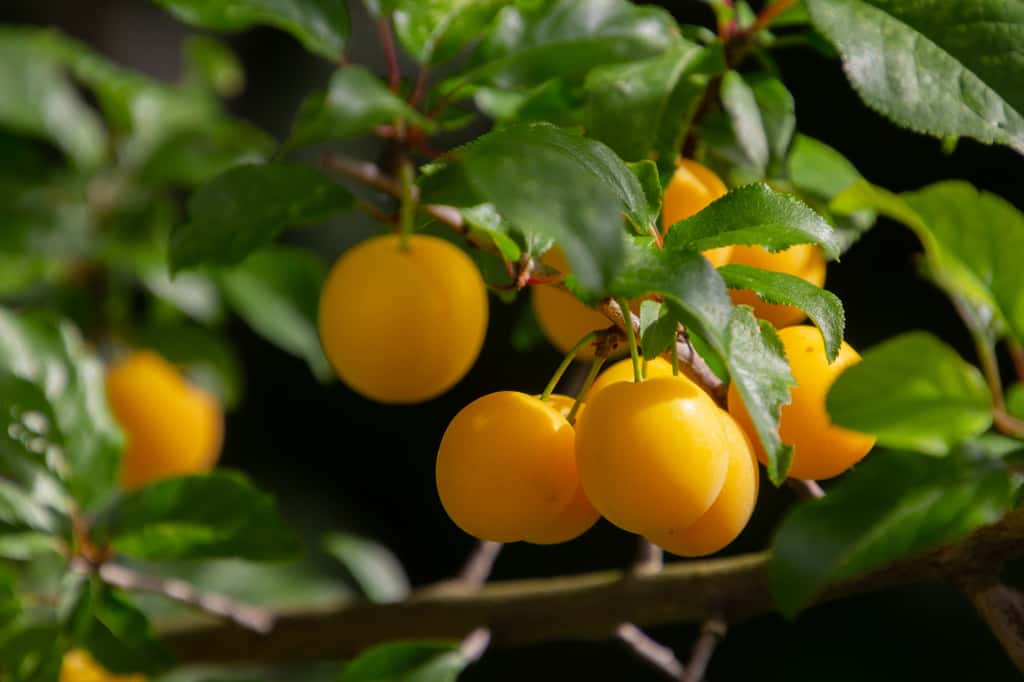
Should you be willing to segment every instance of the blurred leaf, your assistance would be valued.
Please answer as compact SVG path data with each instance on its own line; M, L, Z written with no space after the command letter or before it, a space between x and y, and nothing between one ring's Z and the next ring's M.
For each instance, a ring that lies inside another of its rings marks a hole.
M1019 382L1012 385L1007 392L1005 400L1007 412L1018 419L1024 419L1024 383Z
M860 363L845 370L836 381L828 394L827 407L832 419L841 426L877 435L879 444L895 448L908 449L935 456L945 456L959 443L986 430L992 424L992 400L985 381L978 369L967 363L950 347L929 334L922 332L912 332L895 337L867 351Z
M244 87L245 79L244 69L239 59L229 47L220 41L205 35L191 35L185 40L184 51L188 78L209 89L222 97L231 97L240 93Z
M306 360L315 374L325 380L333 375L321 348L317 325L318 305L321 288L326 275L326 269L322 261L307 252L292 248L274 247L255 252L239 265L222 273L221 282L225 296L231 308L257 332L281 348Z
M737 264L729 264L717 269L731 289L747 289L755 292L760 299L770 303L788 305L798 308L807 314L822 333L826 354L830 363L836 358L844 335L845 315L842 303L834 294L793 275Z
M276 162L263 165L246 165L233 168L207 182L192 195L189 201L189 222L175 230L170 243L170 260L173 270L204 264L232 265L239 263L252 252L270 243L277 234L287 227L320 221L352 206L352 194L315 170L302 165Z
M782 82L777 78L757 73L748 79L759 111L769 151L768 176L775 176L779 174L786 159L796 129L795 102L793 96Z
M819 244L828 258L838 257L839 240L834 229L820 216L802 202L790 195L774 191L762 183L734 189L698 213L673 225L666 238L666 248L684 248L700 251L732 244L761 245L773 252L785 249L796 244Z
M287 147L293 147L331 140L336 140L369 133L378 125L391 124L397 119L429 129L433 124L407 104L405 100L390 91L380 79L363 66L347 66L334 72L325 95L313 94L304 101L297 116Z
M841 244L840 251L845 252L860 236L874 225L876 218L875 210L865 209L846 214L829 214L829 202L843 191L863 178L851 162L833 148L813 138L799 134L794 137L787 161L786 174L796 189L818 212L823 214L836 228Z
M166 302L197 321L208 324L218 321L223 315L223 309L220 298L220 294L213 280L204 273L189 271L176 274L173 278L167 273L166 260L153 262L140 273L142 283L150 294Z
M243 379L240 361L233 347L227 337L210 328L184 322L172 323L152 323L140 329L133 342L136 347L152 349L174 364L184 368L191 382L199 385L217 396L226 409L230 409L237 404L241 396Z
M300 41L307 50L332 61L338 60L341 56L350 33L350 22L345 3L328 0L221 0L213 3L208 0L153 0L181 20L194 25L215 30L234 31L246 29L256 25L268 25L290 33Z
M648 159L653 153L660 169L671 169L682 141L682 136L710 77L724 69L724 58L719 45L701 47L690 42L680 41L663 53L653 58L594 68L588 75L585 84L587 100L584 118L589 136L605 143L623 158L629 160Z
M461 215L472 233L484 236L494 244L506 260L514 262L518 260L522 254L519 245L509 236L510 226L505 222L492 204L481 204L460 211Z
M0 559L9 561L26 562L34 561L44 556L63 558L62 553L62 543L59 539L47 534L32 532L24 533L8 533L0 534Z
M764 177L770 158L770 151L764 123L753 91L737 71L728 71L723 78L721 85L721 96L722 106L729 116L735 136L743 153L760 177Z
M977 308L982 317L996 316L996 323L1017 340L1024 340L1024 268L1020 267L1018 254L1024 253L1024 215L1011 204L996 195L980 191L964 181L944 181L916 191L897 195L865 182L854 184L834 199L833 206L839 210L850 211L869 208L903 223L914 231L924 246L928 275L952 296L961 297Z
M578 125L581 117L582 96L578 89L559 78L551 78L533 86L510 89L484 86L475 88L473 95L473 102L481 112L499 122L514 121L519 123L544 121L558 125L569 126Z
M85 646L99 663L111 673L129 674L134 673L153 673L166 668L173 663L173 659L156 638L144 613L131 603L125 595L108 588L102 590L92 614L93 618L84 641Z
M485 201L492 203L503 216L527 233L533 233L556 240L572 265L574 274L585 289L601 292L620 264L623 238L621 214L624 209L636 225L646 225L653 221L644 192L637 179L614 153L603 145L547 124L514 125L489 133L462 149L461 156L468 182ZM574 182L566 184L564 179L572 177Z
M0 673L5 674L4 682L58 682L62 660L66 645L60 636L57 624L45 623L14 628L6 633L0 633Z
M661 294L671 313L673 321L682 322L690 332L699 335L725 363L751 417L768 458L769 477L777 485L781 484L789 467L793 449L781 443L778 433L778 425L781 407L790 401L789 389L794 383L781 343L773 327L765 321L759 325L750 308L745 306L733 307L722 278L704 257L684 244L672 243L671 234L663 249L634 243L628 251L627 263L611 287L615 295L634 298L652 293Z
M663 196L661 178L658 167L653 161L645 160L626 164L635 176L645 197L647 206L647 218L659 216L661 212ZM648 223L649 228L655 223Z
M141 169L141 176L153 184L172 183L195 187L236 166L261 163L269 159L275 144L272 138L261 130L245 122L231 119L225 119L219 122L211 123L198 130L194 128L170 134L152 150Z
M401 564L392 552L382 545L351 534L343 533L333 533L324 538L324 548L326 552L341 563L368 599L377 603L395 602L403 599L409 594L410 586L408 578Z
M368 650L347 664L342 671L339 682L454 682L469 662L460 652L457 643L425 640L413 640L379 645Z
M656 301L646 300L640 304L640 335L641 347L644 359L649 361L659 356L676 341L677 333L677 322L662 305Z
M537 319L533 306L525 301L518 310L509 340L513 348L520 353L525 353L535 349L547 342Z
M886 565L891 562L956 540L976 528L998 520L1012 501L1013 487L1008 473L987 463L954 458L940 460L909 453L878 451L832 487L824 498L801 502L784 519L773 541L770 580L773 594L783 612L791 616L804 607L827 586Z
M94 167L101 163L107 154L105 132L97 116L83 101L62 70L60 63L55 59L41 54L32 42L31 33L11 28L0 29L0 125L14 131L52 141L82 167Z
M806 5L814 24L840 51L847 77L862 99L870 106L903 127L936 136L969 136L985 143L1004 143L1024 154L1024 90L1019 86L1024 79L1024 64L1019 57L1019 47L1024 41L1024 6L999 0L978 0L974 2L920 3L902 0L807 0Z
M678 39L679 29L669 14L660 8L639 7L623 0L555 0L551 2L509 5L502 9L482 42L470 59L471 69L463 75L469 81L484 81L507 87L517 84L537 84L552 77L581 75L597 65L641 59L659 53L668 48Z
M433 64L446 61L456 55L458 51L481 34L500 8L507 3L496 0L393 0L392 5L396 34L402 45L416 60L424 64Z
M122 443L121 433L107 407L103 368L98 359L87 351L77 331L68 323L54 322L43 317L23 315L19 317L0 309L0 367L35 384L43 390L53 409L59 431L64 435L64 457L69 471L59 473L66 475L71 492L83 508L88 509L103 501L116 487Z
M137 559L152 560L200 559L227 557L255 560L289 559L298 549L296 540L280 519L273 498L253 487L241 474L218 471L210 474L164 479L124 494L102 512L94 526L94 537L99 542L109 541L115 551Z
M21 610L21 605L14 588L14 582L10 577L4 574L0 573L0 634L18 617Z

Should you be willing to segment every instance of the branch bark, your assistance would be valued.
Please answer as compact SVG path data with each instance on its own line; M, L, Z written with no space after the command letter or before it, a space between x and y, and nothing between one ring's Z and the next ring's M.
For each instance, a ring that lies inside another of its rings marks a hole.
M281 611L270 634L261 635L231 624L192 621L165 625L161 630L165 643L184 662L276 661L341 658L383 641L412 637L440 637L461 638L481 626L491 627L496 648L568 638L609 639L623 621L642 627L681 622L703 622L709 613L719 613L732 625L773 610L767 575L767 552L727 558L676 563L653 575L631 575L629 571L604 572L548 579L490 583L480 590L451 589L417 593L407 601L391 604L358 604L325 610ZM1024 511L1016 511L992 526L981 528L959 542L894 564L880 571L840 584L818 598L817 603L894 586L958 575L979 574L978 566L995 566L1024 553Z

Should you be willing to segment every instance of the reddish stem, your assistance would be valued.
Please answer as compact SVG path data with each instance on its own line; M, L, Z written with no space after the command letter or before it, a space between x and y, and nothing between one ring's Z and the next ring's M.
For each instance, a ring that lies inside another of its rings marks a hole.
M418 107L426 93L426 86L429 76L429 67L424 63L420 68L412 93L409 100L409 105L415 108Z
M777 17L792 6L796 0L777 0L777 1L763 8L756 18L754 22L749 28L748 33L753 34L768 27Z
M399 88L401 80L401 74L393 34L387 17L381 17L377 23L377 27L388 68L388 75L389 87L392 92L397 92Z

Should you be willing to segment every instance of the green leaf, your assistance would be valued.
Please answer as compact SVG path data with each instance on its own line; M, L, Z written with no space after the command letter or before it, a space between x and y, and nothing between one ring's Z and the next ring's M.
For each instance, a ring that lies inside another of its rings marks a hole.
M790 401L789 391L794 382L782 345L773 327L766 322L759 324L748 306L732 307L723 278L702 255L686 247L667 243L663 249L631 242L625 267L613 283L612 291L615 295L634 298L651 293L660 293L669 309L673 322L678 321L707 342L713 352L723 359L751 417L768 458L768 470L771 480L778 486L784 481L791 461L792 449L781 442L777 431L781 407Z
M237 31L260 25L272 26L287 32L297 38L307 50L334 62L342 56L350 31L350 20L344 3L327 0L153 0L182 20L195 26L224 31Z
M869 208L847 213L830 213L829 202L845 190L864 179L850 161L835 149L813 138L796 134L787 159L786 174L796 190L813 208L824 215L835 227L841 243L841 251L845 252L860 236L874 225L877 213Z
M56 624L44 623L15 628L7 633L0 633L0 672L5 674L4 679L13 682L58 682L62 660L66 645Z
M174 660L153 633L146 615L128 600L127 596L108 588L102 590L92 613L92 619L84 643L86 647L98 662L111 673L130 674L143 673L152 674L168 667Z
M980 191L963 181L947 181L934 184L917 191L896 195L864 182L855 184L834 199L833 206L845 211L869 208L903 223L915 232L925 249L927 274L952 296L961 297L980 309L982 317L996 317L997 326L1018 340L1024 340L1024 269L1020 268L1018 255L1024 251L1024 215L1011 204L996 195Z
M796 276L738 264L729 264L717 269L731 289L748 289L754 291L760 299L772 303L793 306L807 313L822 334L827 357L830 363L836 358L844 335L845 315L841 301L835 295Z
M484 201L492 203L501 214L522 230L553 239L561 246L572 266L574 274L583 287L596 293L602 292L618 268L622 257L623 230L622 215L623 210L641 225L652 221L644 193L637 179L617 156L603 145L547 124L514 125L486 135L460 150L465 178Z
M796 127L795 104L793 96L779 79L761 74L757 74L748 79L759 111L769 152L768 176L777 175L787 157Z
M14 582L8 575L0 574L0 632L3 632L18 616L21 610L21 605L14 588Z
M396 34L403 47L422 64L434 64L450 60L462 48L480 35L497 12L506 3L498 0L394 0L393 5L393 16Z
M939 460L908 453L878 451L829 490L825 497L799 503L783 521L773 541L769 580L776 600L783 612L792 616L829 585L884 566L894 561L956 540L977 527L996 521L1006 510L1012 499L1013 487L1008 473L987 463L962 458Z
M1019 419L1024 419L1024 383L1018 382L1013 385L1008 389L1005 400L1008 413Z
M496 246L505 260L516 262L522 254L520 247L509 234L511 227L505 222L492 204L480 204L460 211L465 223L473 234L484 236Z
M992 423L992 402L986 383L979 370L966 362L950 347L929 334L922 332L911 332L891 339L867 351L860 363L845 370L832 386L827 399L827 408L833 420L841 426L877 435L879 444L895 448L908 449L935 456L945 456L960 442L984 432Z
M677 323L667 309L663 309L662 304L655 301L646 300L641 303L640 310L640 340L644 359L649 361L659 356L676 340L677 332Z
M225 44L209 36L203 35L192 35L187 38L184 47L184 53L187 73L186 79L195 82L222 97L231 97L241 93L245 83L244 68L235 53Z
M761 245L773 252L785 249L793 245L810 243L820 245L828 258L838 257L840 243L835 231L823 218L794 196L774 191L764 184L754 184L734 189L698 213L673 225L666 239L666 248L684 248L700 251L733 244L750 245Z
M100 542L109 541L115 551L142 560L201 559L227 557L255 560L289 559L298 549L295 538L284 525L270 496L256 489L241 474L218 471L211 474L164 479L125 494L104 510L94 525L94 537Z
M363 66L347 66L336 71L332 77L325 94L313 94L304 101L297 116L287 147L291 148L331 140L337 140L369 133L378 125L391 124L397 119L430 129L432 124L397 95L391 92L382 81Z
M502 87L536 84L553 77L577 76L600 64L624 62L655 55L670 47L679 38L679 29L669 14L660 8L639 7L623 0L555 0L551 2L509 5L499 13L490 30L470 60L471 69L463 77L469 81L494 83Z
M270 243L279 232L288 227L320 221L351 206L353 199L348 191L320 173L303 165L276 162L263 165L246 165L235 167L216 177L199 188L189 200L189 222L174 231L170 245L170 260L173 270L204 264L232 265L239 263L252 252Z
M414 640L415 641L394 642L375 646L347 664L343 670L339 682L454 682L469 662L460 652L456 643L442 641Z
M410 586L408 578L401 564L392 552L382 545L351 534L343 533L333 533L324 538L324 548L327 553L340 562L353 579L365 596L372 602L381 603L401 601L409 594Z
M321 348L317 326L318 302L326 271L323 261L306 252L295 248L275 247L253 253L244 262L222 274L221 283L226 300L235 312L260 334L283 349L306 360L316 375L325 380L333 375Z
M680 40L676 45L654 58L594 68L588 75L584 86L587 98L583 120L589 136L605 143L624 159L633 160L656 158L660 169L671 170L681 144L683 134L711 75L724 70L724 58L719 45L704 47Z
M72 494L83 508L88 509L102 502L116 487L123 438L107 406L103 368L98 359L88 352L77 331L67 323L55 322L43 317L25 315L20 317L0 309L0 367L34 384L43 390L53 410L59 432L64 436L63 459L68 470L56 472L66 479Z
M105 132L95 112L86 105L64 73L58 60L39 54L28 33L9 28L0 31L0 127L53 142L82 167L95 167L103 161L107 154Z
M778 431L781 408L790 402L790 390L796 383L786 359L784 349L775 329L769 322L757 320L748 306L736 306L733 310L724 344L720 341L711 346L725 360L732 382L736 387L751 418L768 459L767 470L772 484L779 486L784 482L792 461L792 447L782 443Z
M194 187L207 181L237 165L263 163L269 159L275 145L273 139L263 131L245 122L231 119L225 119L219 122L209 123L199 130L193 129L169 133L160 144L155 145L142 167L141 174L148 181L156 184L171 183Z
M764 177L770 158L770 151L764 123L753 91L737 71L728 71L721 81L721 96L722 106L729 116L736 139L743 153L760 177Z
M996 0L978 0L974 2L919 3L895 0L807 0L807 7L816 28L826 35L840 52L848 79L865 103L903 127L936 136L968 136L985 143L1004 143L1024 154L1024 90L1019 86L1024 78L1024 61L1020 60L1019 47L1024 40L1024 5Z

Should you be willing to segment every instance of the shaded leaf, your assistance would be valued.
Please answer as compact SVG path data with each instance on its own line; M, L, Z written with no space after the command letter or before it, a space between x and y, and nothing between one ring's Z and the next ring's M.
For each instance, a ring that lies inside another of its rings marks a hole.
M799 503L783 521L773 541L770 581L773 594L783 612L792 616L829 585L885 565L891 562L955 540L982 525L996 521L1005 512L1012 499L1013 488L1008 473L987 463L967 460L938 460L908 453L877 451L831 489L826 497Z
M735 137L744 155L760 177L764 177L770 158L770 151L764 124L758 104L753 91L740 74L735 71L728 71L723 78L721 85L721 97L722 105L730 120Z
M182 20L193 25L216 30L235 31L258 25L272 26L292 34L310 51L332 61L339 59L345 47L350 30L350 21L346 8L347 4L328 0L222 0L214 2L207 0L153 0Z
M210 474L178 477L161 480L125 494L103 511L94 526L94 535L100 542L109 541L115 551L138 559L165 560L229 557L256 560L289 558L297 551L296 540L280 519L274 502L270 496L256 489L241 474L218 471Z
M204 264L232 265L240 262L252 252L270 243L277 234L288 227L320 221L351 206L353 199L348 191L317 171L303 165L276 162L263 165L245 165L232 168L201 186L189 199L189 222L174 231L170 245L170 262L174 270Z
M480 36L499 9L507 3L497 0L394 0L392 8L396 34L403 47L421 63L434 64L453 58L461 48Z
M322 261L307 252L295 248L275 247L254 253L239 265L222 273L221 282L225 297L231 308L257 332L281 348L306 360L316 375L323 379L333 376L321 348L317 325L317 311L320 292L327 271Z
M401 564L392 552L378 543L348 533L333 533L324 538L324 550L343 566L370 601L381 603L400 601L406 597L410 590L409 580Z
M92 613L92 619L84 643L96 660L109 671L116 674L154 673L163 670L173 663L173 659L156 637L145 614L129 601L126 595L108 588L101 591Z
M375 646L347 664L340 675L340 682L450 682L454 682L469 661L461 654L456 643L424 640L414 641L394 642Z

